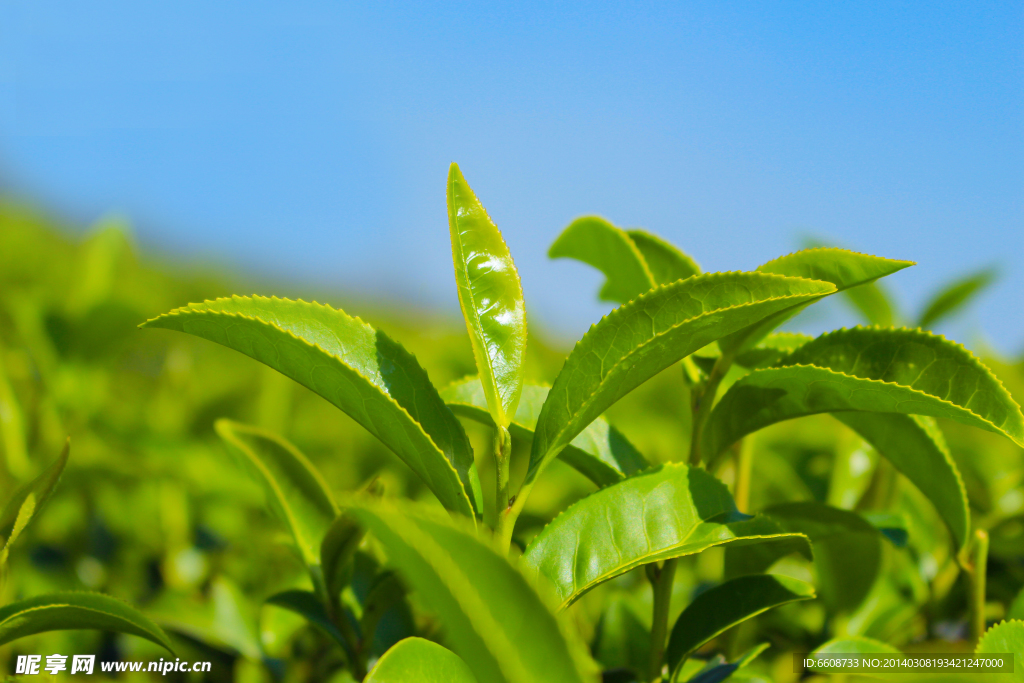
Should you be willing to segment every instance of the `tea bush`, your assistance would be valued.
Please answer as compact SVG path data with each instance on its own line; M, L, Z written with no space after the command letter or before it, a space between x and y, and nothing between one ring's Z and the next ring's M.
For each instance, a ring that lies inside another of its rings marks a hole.
M509 249L455 164L447 182L449 234L465 334L443 321L362 304L376 327L335 307L296 299L229 296L238 282L138 260L122 227L107 221L80 243L62 236L47 219L11 202L0 207L0 423L9 502L2 514L4 586L0 638L9 672L19 653L95 652L108 659L181 658L214 662L208 674L169 674L182 680L295 681L795 681L792 653L1017 652L1024 650L1024 416L1024 363L975 354L927 329L961 310L992 278L987 271L950 283L904 328L878 280L914 264L825 246L798 251L746 272L704 273L692 258L649 232L619 229L599 217L578 218L553 242L549 256L584 261L606 275L600 298L617 305L563 356L530 331L519 278ZM777 330L801 311L835 294L848 299L867 325L810 336Z

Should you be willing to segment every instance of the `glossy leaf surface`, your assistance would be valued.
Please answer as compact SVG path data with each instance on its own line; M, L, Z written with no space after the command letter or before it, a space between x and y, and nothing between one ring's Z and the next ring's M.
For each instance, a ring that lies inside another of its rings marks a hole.
M468 665L478 681L521 683L568 683L595 680L593 665L574 631L554 614L526 577L490 546L450 520L437 518L417 507L395 505L390 503L353 500L349 509L368 528L387 553L389 561L418 593L423 604L437 615L445 630L446 640Z
M574 258L590 265L604 273L607 279L600 292L601 300L625 304L655 286L655 280L637 246L626 232L599 216L584 216L573 221L559 236L549 249L548 254L549 258Z
M221 419L215 423L216 432L240 458L242 463L265 491L268 504L280 521L285 524L291 533L298 553L308 567L319 566L321 541L339 512L326 483L311 462L294 446L279 436L259 428Z
M419 637L411 637L398 642L383 655L364 680L365 683L477 683L477 680L465 662L456 655L442 646Z
M856 328L827 334L807 343L781 361L778 367L753 371L732 385L712 412L704 433L705 452L712 457L744 435L773 423L806 415L825 412L859 411L944 417L1004 435L1019 445L1024 444L1024 415L1000 382L967 349L923 331Z
M648 467L649 463L618 430L613 427L601 416L592 422L563 449L559 457L600 486L611 484ZM487 424L494 424L487 410L483 390L478 378L471 377L453 383L440 392L450 409L457 414ZM523 389L522 397L515 417L509 428L513 438L532 441L537 420L550 389L542 386L526 384Z
M238 296L189 305L148 321L143 326L179 330L233 348L285 374L340 408L394 451L426 483L446 508L472 516L474 508L470 498L479 487L473 480L473 453L461 424L446 407L415 358L395 341L361 321L329 306L286 299Z
M523 383L525 350L527 341L527 321L521 284L512 258L500 232L474 194L456 164L452 163L449 172L447 191L448 214L454 266L459 299L470 337L474 355L492 417L505 428L515 413Z
M756 273L713 273L693 277L657 288L611 312L589 330L571 352L555 381L538 419L527 478L528 482L589 424L615 402L660 371L719 338L782 310L832 291L832 284Z
M933 504L948 527L957 548L966 544L970 530L970 512L966 489L961 475L945 443L945 439L932 418L921 416L847 411L835 413L835 417L858 433L912 482Z
M34 515L39 513L50 497L59 480L68 460L70 449L70 439L65 444L58 458L39 475L31 481L18 488L8 501L0 515L0 537L7 538L12 535L12 531L27 499L32 496L32 508L28 518L23 519L22 529Z
M833 284L835 289L827 294L844 291L868 283L913 265L913 262L888 259L830 247L822 247L802 250L773 260L758 267L756 271L817 280ZM730 336L722 342L723 347L732 351L741 351L750 347L803 308L798 306L780 312L775 315Z
M690 257L669 243L654 235L642 230L635 229L626 231L641 254L650 271L655 285L667 284L680 279L684 279L702 272L698 264Z
M696 553L717 545L736 543L756 543L794 537L762 517L751 517L738 512L726 486L704 470L680 464L667 464L656 470L636 475L592 494L566 509L540 532L524 551L523 561L553 583L564 608L593 587L643 564Z
M918 327L928 329L936 323L958 311L994 281L996 273L991 269L986 269L956 281L941 290L928 302L917 323Z
M814 587L802 581L783 576L762 574L736 578L702 592L683 610L672 629L665 655L670 671L675 671L681 662L704 644L733 626L770 609L786 603L815 598Z
M140 612L121 601L102 594L82 592L67 592L42 595L8 604L0 609L0 645L27 636L48 631L90 629L130 634L144 638L163 647L173 653L170 641L160 628Z

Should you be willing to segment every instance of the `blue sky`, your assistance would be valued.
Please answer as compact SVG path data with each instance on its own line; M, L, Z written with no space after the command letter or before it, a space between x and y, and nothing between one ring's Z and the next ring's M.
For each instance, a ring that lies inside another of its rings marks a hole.
M455 159L506 237L522 276L532 322L572 340L609 309L595 299L601 277L580 264L546 259L546 248L572 217L596 212L623 226L642 226L678 244L709 270L748 269L799 246L804 236L818 236L855 249L920 263L889 280L906 313L913 313L946 277L989 265L1000 266L1003 276L962 322L946 330L968 343L986 337L1007 353L1024 347L1024 3L988 3L448 3L0 2L0 180L4 187L85 223L112 209L130 215L142 246L186 256L214 256L261 274L358 293L392 297L453 314L457 309L444 204L447 164ZM848 324L856 319L839 309L806 325Z

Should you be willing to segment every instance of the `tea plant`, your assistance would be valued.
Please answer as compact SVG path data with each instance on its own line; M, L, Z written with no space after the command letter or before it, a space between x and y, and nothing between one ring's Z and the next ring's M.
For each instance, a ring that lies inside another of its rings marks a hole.
M745 644L741 624L775 607L788 612L798 632L817 632L821 652L892 647L861 636L892 616L872 613L866 598L904 609L890 594L911 595L911 612L947 595L961 570L970 578L971 637L983 651L1019 644L1024 625L1011 621L985 635L987 531L973 526L965 483L937 421L960 423L1024 445L1024 416L1010 394L988 368L963 347L924 330L876 326L837 330L814 338L774 330L805 308L838 292L856 292L862 304L873 282L913 264L832 248L811 248L772 260L750 272L705 273L684 253L645 231L624 231L599 218L577 219L553 244L550 255L584 260L607 275L601 297L621 304L580 338L550 386L525 383L526 313L518 273L501 235L453 163L448 180L448 215L458 295L478 373L438 390L414 356L381 330L328 305L259 296L220 298L174 310L142 325L186 332L242 352L302 384L340 409L394 452L427 486L441 506L390 499L373 482L362 492L336 498L317 469L297 448L271 431L223 420L216 430L265 489L268 504L288 530L308 574L308 589L292 588L267 601L301 615L336 643L349 677L371 681L596 681L602 660L605 680L716 681L755 677L749 666L769 643ZM782 422L820 414L833 415L851 446L839 454L826 501L777 502L755 513L760 431ZM639 386L677 364L689 397L689 441L678 443L676 462L651 463L603 414ZM640 574L650 585L650 624L607 610L590 649L574 619L576 605L604 586ZM530 539L526 505L556 458L576 469L598 489L564 508ZM382 613L410 598L441 622L441 648L431 627L375 656ZM683 560L697 562L712 548L725 549L719 582L673 608L675 578ZM469 435L460 417L489 427L494 492L486 496ZM904 508L925 519L936 513L948 530L949 554L939 533L920 539ZM926 321L952 309L963 292L936 304ZM896 495L925 499L931 509L897 504ZM382 550L388 565L366 564L369 548ZM881 569L884 560L903 567L895 582ZM907 556L889 554L882 542L909 548ZM525 458L521 478L513 476L517 451ZM800 606L820 603L818 620ZM914 486L898 487L897 471Z

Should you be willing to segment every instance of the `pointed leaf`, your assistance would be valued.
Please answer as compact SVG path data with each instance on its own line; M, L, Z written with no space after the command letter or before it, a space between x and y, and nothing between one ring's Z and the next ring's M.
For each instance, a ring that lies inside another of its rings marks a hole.
M283 608L301 616L322 631L341 645L350 661L354 661L355 654L350 648L343 636L327 614L322 603L313 592L302 590L287 590L267 598L266 603Z
M794 277L799 277L832 283L836 288L827 294L841 292L871 282L913 265L913 262L888 259L830 247L821 247L802 250L773 260L758 267L756 271ZM814 301L810 301L801 306L790 308L730 336L721 342L723 348L735 353L750 348L772 330Z
M1004 435L1019 445L1024 445L1024 416L999 380L966 349L931 333L904 329L857 328L825 334L781 360L780 367L757 370L738 380L725 394L711 414L704 433L704 451L710 459L740 437L774 423L814 413L849 411L926 415L947 418Z
M626 231L641 254L651 273L655 285L667 284L680 279L684 279L702 272L699 266L692 258L685 254L669 243L654 235L638 229Z
M963 307L995 280L996 272L992 269L986 269L954 282L936 294L928 303L917 324L919 327L927 329L942 319L947 317Z
M647 468L650 464L621 433L599 416L568 444L558 457L600 486L608 485ZM490 425L494 424L488 412L482 387L477 377L469 377L454 383L442 390L441 395L455 414ZM549 393L549 387L527 384L523 389L522 397L514 419L509 427L511 435L517 440L532 441L538 416Z
M962 548L967 542L970 529L970 512L966 489L961 475L934 420L924 416L845 411L833 415L859 434L913 483L932 503L948 527L957 548Z
M215 424L215 429L220 436L240 458L241 463L265 491L268 504L280 521L286 525L293 537L296 549L307 567L320 567L320 543L339 510L322 476L312 463L292 444L269 431L220 418Z
M529 545L523 555L524 562L552 582L564 608L596 585L648 563L696 553L717 545L736 543L752 543L792 538L798 534L787 534L767 519L740 514L725 485L704 470L680 464L667 464L658 469L639 474L595 492L566 509L540 532Z
M352 500L349 508L382 545L390 560L427 608L437 614L453 650L467 663L478 681L518 683L569 683L595 680L593 665L574 629L555 616L530 582L503 555L452 520L436 517L420 506L363 500Z
M50 631L90 629L123 633L139 636L159 645L173 653L173 649L167 637L160 628L140 612L121 601L105 595L85 592L66 592L42 595L12 603L0 608L0 645L27 636Z
M418 683L478 683L465 662L456 655L440 645L422 638L412 637L401 641L388 650L380 659L364 680L364 683L410 683L414 681Z
M13 542L13 529L27 499L32 495L33 499L32 508L24 519L21 529L40 511L49 499L53 492L67 463L70 449L70 439L68 439L57 459L38 476L33 480L19 487L7 503L0 515L0 537L10 538L9 542Z
M620 303L628 302L655 286L655 279L637 246L627 233L601 217L586 216L574 220L553 243L548 252L550 258L574 258L595 267L607 276L607 280L599 293L602 300Z
M427 484L446 508L471 516L474 509L471 497L475 489L472 449L460 423L446 407L415 358L386 335L358 319L324 305L284 299L236 296L187 306L145 322L142 327L159 327L186 332L225 345L269 365L320 395L352 417L397 454Z
M736 578L701 593L683 610L672 629L665 655L669 670L674 672L681 663L700 647L733 626L775 607L791 602L816 598L813 586L804 582L784 576L762 574Z
M524 299L518 274L511 256L499 230L493 223L465 180L457 165L452 163L449 171L447 197L451 242L459 300L469 333L476 363L494 421L506 428L515 413L523 383L527 327Z
M811 300L833 290L832 284L801 279L754 273L713 273L693 277L657 288L611 312L589 330L573 349L556 379L538 419L526 483L530 483L543 467L608 407L648 379L683 358L721 337L802 302Z

